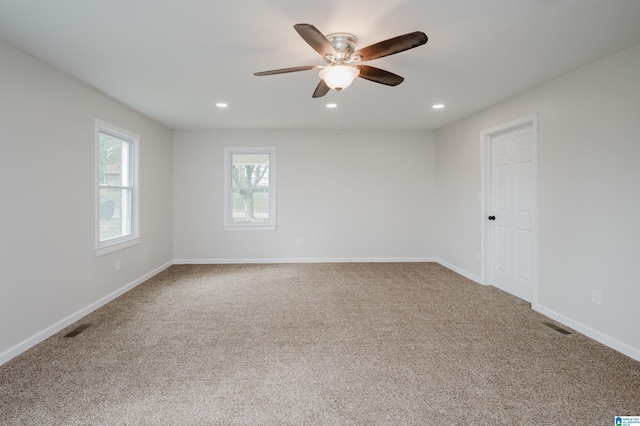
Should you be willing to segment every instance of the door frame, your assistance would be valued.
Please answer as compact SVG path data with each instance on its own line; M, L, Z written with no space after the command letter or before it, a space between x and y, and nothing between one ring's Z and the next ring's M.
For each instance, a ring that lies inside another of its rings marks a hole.
M533 114L486 130L481 132L481 193L480 197L481 203L481 252L480 256L481 264L481 277L483 285L491 285L490 267L491 263L491 243L492 237L490 224L487 218L490 214L491 200L491 140L494 135L515 130L521 127L531 125L532 129L533 171L532 175L533 183L532 236L532 264L531 303L534 308L538 303L538 172L538 152L539 146L538 113Z

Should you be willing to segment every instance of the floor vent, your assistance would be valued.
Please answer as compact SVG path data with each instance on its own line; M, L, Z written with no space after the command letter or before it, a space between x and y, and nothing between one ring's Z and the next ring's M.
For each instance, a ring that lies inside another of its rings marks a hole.
M77 327L68 333L63 336L66 337L74 337L76 336L85 330L91 325L89 324L85 324Z
M552 323L548 322L543 322L543 324L553 329L562 334L571 334L570 332L564 329L559 327Z

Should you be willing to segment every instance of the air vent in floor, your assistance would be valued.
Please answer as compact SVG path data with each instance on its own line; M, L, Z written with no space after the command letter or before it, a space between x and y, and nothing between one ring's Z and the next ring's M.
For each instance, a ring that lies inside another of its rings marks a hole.
M552 323L548 322L543 322L543 324L553 329L562 334L571 334L570 332L564 329L559 327Z
M91 325L89 324L84 324L77 327L68 333L63 336L66 337L74 337L76 336L85 330Z

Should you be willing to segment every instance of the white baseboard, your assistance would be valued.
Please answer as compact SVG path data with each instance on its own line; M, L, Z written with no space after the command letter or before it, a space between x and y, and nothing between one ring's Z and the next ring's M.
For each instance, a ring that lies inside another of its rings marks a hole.
M174 264L272 264L295 263L392 263L396 262L400 263L417 262L436 262L436 258L428 257L367 257L363 258L277 258L231 259L174 259Z
M481 277L471 273L463 269L449 263L441 259L437 258L434 261L447 268L473 281L479 284L485 285Z
M582 334L634 359L640 362L640 350L596 330L579 322L567 317L539 304L532 304L532 309Z
M171 261L166 263L128 284L96 301L84 308L53 324L1 353L0 354L0 365L5 363L53 335L87 315L137 286L138 285L161 272L171 266L174 263Z

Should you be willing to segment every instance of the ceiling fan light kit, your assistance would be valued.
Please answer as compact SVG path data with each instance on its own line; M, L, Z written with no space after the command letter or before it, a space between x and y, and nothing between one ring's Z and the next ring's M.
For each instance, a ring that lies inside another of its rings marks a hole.
M321 79L313 94L313 98L323 97L331 88L339 92L349 86L357 76L374 82L390 86L395 86L401 83L405 78L385 70L365 65L350 65L355 62L369 61L394 54L417 47L426 43L428 39L424 33L418 31L391 38L355 51L357 39L354 35L347 33L335 33L325 36L311 24L295 24L294 28L303 39L317 52L321 55L327 64L326 66L313 65L294 67L254 73L257 76L263 76L310 70L320 69L319 75Z
M360 69L354 66L346 65L333 65L322 69L319 73L320 78L332 89L339 91L348 87L360 73Z

